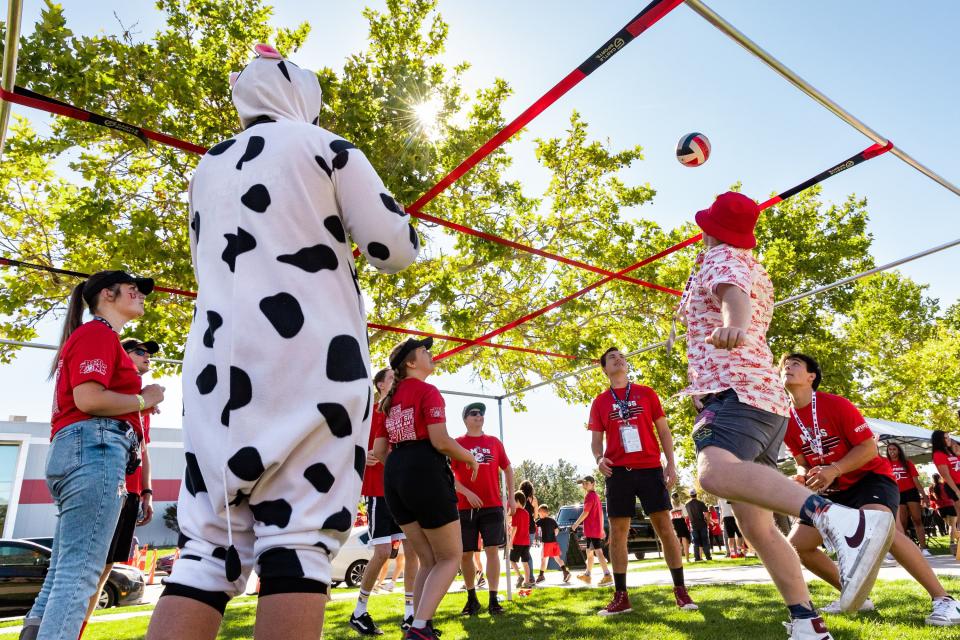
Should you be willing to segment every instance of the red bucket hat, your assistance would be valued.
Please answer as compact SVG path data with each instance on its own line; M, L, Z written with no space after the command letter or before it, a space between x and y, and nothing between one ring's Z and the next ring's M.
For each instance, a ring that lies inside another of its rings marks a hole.
M736 247L752 249L757 245L754 229L760 214L760 209L756 202L747 196L736 192L727 192L720 195L708 209L699 211L695 217L696 222L703 231L725 243Z

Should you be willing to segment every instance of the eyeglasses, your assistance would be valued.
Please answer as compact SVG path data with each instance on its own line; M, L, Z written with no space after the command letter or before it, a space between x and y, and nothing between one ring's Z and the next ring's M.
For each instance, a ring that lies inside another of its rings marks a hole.
M129 352L141 357L149 357L151 354L145 350L141 348L136 348Z
M482 412L478 410L472 410L467 413L467 417L468 416L472 417L483 416Z

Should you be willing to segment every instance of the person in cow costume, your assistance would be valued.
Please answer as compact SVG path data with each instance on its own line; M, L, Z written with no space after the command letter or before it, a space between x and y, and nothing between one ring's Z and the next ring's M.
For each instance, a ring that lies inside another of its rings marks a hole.
M318 638L331 577L331 561L347 538L355 518L365 462L372 401L364 304L352 255L351 239L376 269L392 274L414 263L420 248L418 235L365 156L349 142L317 125L322 93L316 74L284 59L272 46L256 45L256 57L239 73L231 74L232 97L244 130L211 148L200 160L190 186L190 247L199 289L183 365L183 421L186 468L178 503L181 554L168 580L148 633L149 639L215 638L228 599L243 592L254 565L260 578L256 638Z

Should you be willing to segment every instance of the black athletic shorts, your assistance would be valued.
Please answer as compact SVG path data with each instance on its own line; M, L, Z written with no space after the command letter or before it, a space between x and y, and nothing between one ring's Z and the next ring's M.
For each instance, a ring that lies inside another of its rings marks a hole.
M484 508L459 511L463 548L464 552L479 551L479 538L482 537L483 547L500 547L506 544L506 533L504 509L500 507L488 507Z
M695 420L692 435L698 453L709 446L715 446L733 453L740 460L776 467L777 457L787 428L788 418L741 403L734 389L728 389L718 393L705 396L702 400L704 406Z
M118 521L111 544L108 551L106 563L126 562L130 559L134 533L139 516L141 500L139 495L128 493L122 505Z
M511 562L523 562L532 564L532 559L529 545L514 545L511 549L509 558Z
M381 496L365 496L370 541L370 545L386 544L405 539L401 529L394 519L385 498Z
M870 504L879 504L888 508L894 515L898 514L900 493L896 482L887 476L883 476L870 472L865 475L853 485L843 490L824 494L824 497L835 503L852 508L857 509Z
M658 468L635 469L624 467L613 467L611 476L606 479L606 505L608 518L633 518L636 513L636 499L639 499L644 512L648 514L670 510L670 498L664 481L662 468Z
M920 503L922 502L920 494L917 488L915 487L905 491L900 492L899 501L900 504L906 504L911 502Z
M951 505L949 506L942 507L937 510L939 514L942 518L951 517L956 517L957 513L955 506Z
M586 545L586 549L603 550L604 546L604 541L600 538L584 538Z
M672 522L676 535L680 539L684 539L691 540L691 534L688 526L684 518L673 518Z
M387 459L384 472L385 495L388 506L399 526L415 522L425 529L436 529L459 519L459 515L453 475L447 457L436 450L428 439L396 444Z
M727 516L723 518L723 523L726 534L729 539L735 536L742 536L737 523L735 516Z

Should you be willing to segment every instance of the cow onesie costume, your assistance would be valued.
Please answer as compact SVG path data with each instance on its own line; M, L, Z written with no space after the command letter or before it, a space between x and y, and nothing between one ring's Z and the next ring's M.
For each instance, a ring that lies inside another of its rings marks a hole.
M420 245L417 234L364 155L347 141L317 126L322 91L315 73L298 67L267 45L256 46L257 57L239 74L231 74L232 98L245 130L211 148L200 160L190 186L190 245L199 290L183 366L185 477L179 494L180 558L167 581L165 595L190 596L222 611L230 597L242 593L255 561L261 581L260 594L326 592L333 559L353 527L364 468L372 404L364 305L351 253L351 237L378 270L393 274L415 261Z

